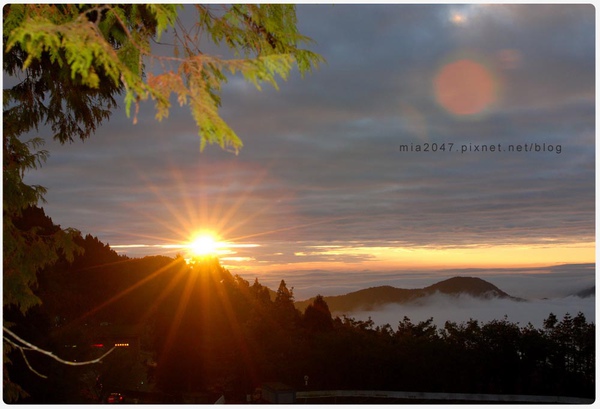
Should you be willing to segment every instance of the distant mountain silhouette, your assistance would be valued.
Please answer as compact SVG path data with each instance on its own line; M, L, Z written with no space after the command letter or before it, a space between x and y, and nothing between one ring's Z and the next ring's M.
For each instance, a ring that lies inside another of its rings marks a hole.
M595 296L595 286L593 286L588 288L587 288L576 293L573 295L581 298L585 298Z
M482 298L510 298L509 295L494 285L482 279L474 277L454 277L429 286L423 289L426 293L431 294L438 292L446 294L459 294L463 293Z
M420 289L405 289L388 286L373 287L337 296L325 296L324 298L332 312L347 312L359 310L369 311L387 304L395 303L402 304L417 301L422 298L439 293L458 297L465 294L476 298L487 299L498 298L511 299L519 302L524 300L509 295L491 283L476 277L454 277ZM302 311L313 302L314 298L308 300L296 302L296 307Z

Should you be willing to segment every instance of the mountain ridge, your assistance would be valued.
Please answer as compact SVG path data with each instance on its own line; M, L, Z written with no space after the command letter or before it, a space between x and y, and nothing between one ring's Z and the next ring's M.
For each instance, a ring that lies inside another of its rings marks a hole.
M423 288L411 289L399 288L387 285L366 288L342 295L323 297L332 312L341 313L360 310L369 311L388 304L406 304L438 293L457 297L461 295L468 295L476 298L485 299L497 298L518 301L525 301L520 298L511 296L494 285L480 278L472 277L456 276L439 282ZM315 300L315 296L306 300L295 302L295 307L302 311Z
M585 298L595 296L595 292L596 290L595 285L590 287L589 287L579 291L573 295L580 298Z

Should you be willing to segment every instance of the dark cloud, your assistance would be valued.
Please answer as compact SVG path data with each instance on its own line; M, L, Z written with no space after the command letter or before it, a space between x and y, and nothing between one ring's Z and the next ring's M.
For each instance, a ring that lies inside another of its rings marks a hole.
M310 47L324 56L328 62L302 80L296 73L276 91L266 85L261 92L234 76L224 88L222 114L246 144L238 157L211 145L202 154L196 128L187 110L174 107L169 118L157 124L150 104L143 105L137 126L119 112L87 142L61 146L49 141L50 159L44 168L27 176L29 181L49 187L47 211L60 225L77 227L115 245L147 240L150 244L186 239L180 236L193 225L217 220L230 236L272 244L255 250L266 263L332 260L330 255L311 253L300 241L322 244L333 241L356 240L364 246L446 246L510 244L542 244L552 237L557 245L594 240L595 103L594 98L594 13L590 5L298 5L299 29L317 42ZM495 104L478 117L462 118L448 113L436 102L432 80L445 62L468 56L489 66L500 90ZM458 152L461 146L527 144L531 143L561 145L560 152ZM456 152L399 152L399 144L452 143ZM358 255L333 258L350 263L369 259Z

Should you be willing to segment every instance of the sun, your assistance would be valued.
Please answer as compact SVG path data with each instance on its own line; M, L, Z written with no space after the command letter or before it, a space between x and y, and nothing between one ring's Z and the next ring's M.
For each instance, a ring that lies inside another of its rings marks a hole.
M192 257L196 257L217 256L220 247L220 243L218 239L214 234L210 233L203 233L196 236L189 242L187 246Z

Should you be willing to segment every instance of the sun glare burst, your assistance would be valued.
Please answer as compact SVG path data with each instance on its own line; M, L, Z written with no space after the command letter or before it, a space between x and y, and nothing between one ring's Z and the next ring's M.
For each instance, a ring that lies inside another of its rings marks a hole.
M210 233L203 233L198 235L191 240L188 245L188 248L191 256L195 257L216 256L218 255L219 250L222 246L222 244L214 234Z

